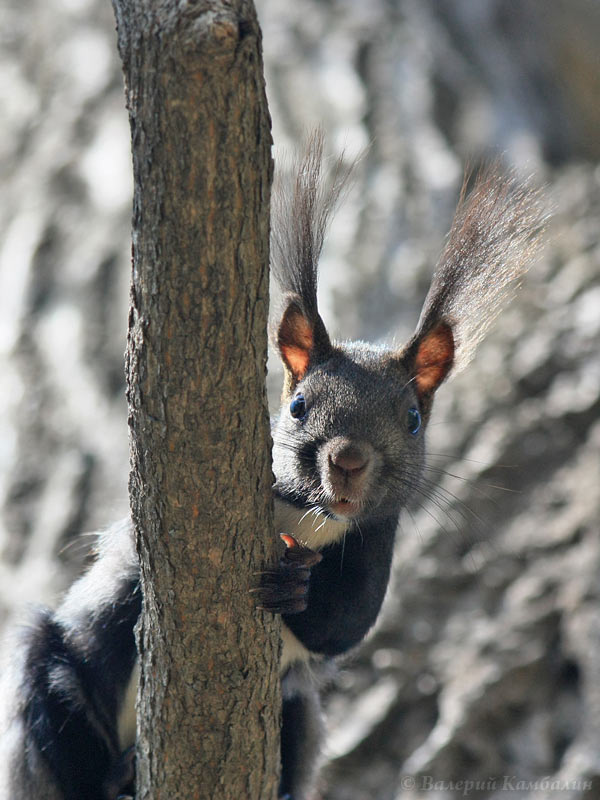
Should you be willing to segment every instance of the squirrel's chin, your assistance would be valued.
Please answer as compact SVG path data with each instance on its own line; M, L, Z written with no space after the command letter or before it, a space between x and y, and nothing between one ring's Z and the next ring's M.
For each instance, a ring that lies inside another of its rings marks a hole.
M328 506L331 513L338 517L351 518L358 516L362 510L361 504L350 500L343 499L332 503Z

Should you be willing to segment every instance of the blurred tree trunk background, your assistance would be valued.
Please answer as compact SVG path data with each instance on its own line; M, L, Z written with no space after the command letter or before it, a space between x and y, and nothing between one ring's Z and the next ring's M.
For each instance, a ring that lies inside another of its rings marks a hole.
M403 338L411 331L451 218L465 162L475 165L497 156L520 171L538 174L554 207L545 254L464 375L440 392L429 433L429 480L421 501L403 517L398 536L395 582L378 629L356 657L347 662L328 698L330 767L321 791L324 800L408 800L422 795L439 800L462 796L449 781L482 781L479 797L501 797L508 784L520 798L598 796L600 781L600 267L600 6L584 0L479 0L373 0L369 3L259 0L275 146L293 146L312 125L323 123L332 153L369 146L357 185L334 223L322 264L322 311L327 324L338 337ZM97 0L5 0L0 59L0 165L4 198L0 210L0 623L22 617L25 602L53 602L84 560L90 540L79 535L126 514L128 453L123 367L128 297L131 194L128 127L110 6ZM539 781L547 775L567 787L560 796Z

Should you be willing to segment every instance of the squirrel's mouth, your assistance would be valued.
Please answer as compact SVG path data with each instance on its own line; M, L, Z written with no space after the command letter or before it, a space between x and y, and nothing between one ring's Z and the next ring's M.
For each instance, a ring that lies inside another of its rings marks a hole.
M362 509L362 504L347 497L336 498L336 500L329 504L329 508L336 516L351 517L358 515Z

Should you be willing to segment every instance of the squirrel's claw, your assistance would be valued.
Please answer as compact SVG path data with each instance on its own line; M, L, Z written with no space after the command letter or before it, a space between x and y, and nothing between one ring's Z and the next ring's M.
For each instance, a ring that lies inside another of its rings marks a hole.
M257 596L257 607L270 613L289 614L300 613L306 609L308 601L308 594L311 568L322 560L322 555L299 543L294 537L287 534L279 534L286 545L286 549L276 568L264 571L261 575L260 586L250 591Z
M280 533L280 537L287 546L282 558L286 563L292 563L309 568L315 565L321 561L323 556L319 553L303 545L294 537L288 534Z

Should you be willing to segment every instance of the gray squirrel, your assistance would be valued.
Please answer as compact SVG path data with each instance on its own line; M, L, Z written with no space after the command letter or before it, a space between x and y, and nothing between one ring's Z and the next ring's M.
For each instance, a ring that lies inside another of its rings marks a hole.
M306 800L312 790L319 758L321 727L318 682L338 657L360 644L376 621L387 589L399 514L418 488L425 463L425 433L436 390L447 377L463 368L537 250L544 214L536 190L494 169L477 178L469 195L464 192L413 336L401 349L388 349L361 342L331 342L317 306L317 267L329 219L349 179L341 158L327 181L323 174L323 137L314 133L292 176L275 189L272 207L272 263L284 302L272 334L285 374L281 409L273 424L275 524L287 547L279 563L266 569L255 591L257 605L283 617L282 685L281 798ZM95 563L72 587L57 611L41 610L17 649L13 672L12 710L0 738L0 795L15 800L108 800L134 793L134 772L136 653L133 629L141 610L139 570L131 523L124 520L100 535Z

